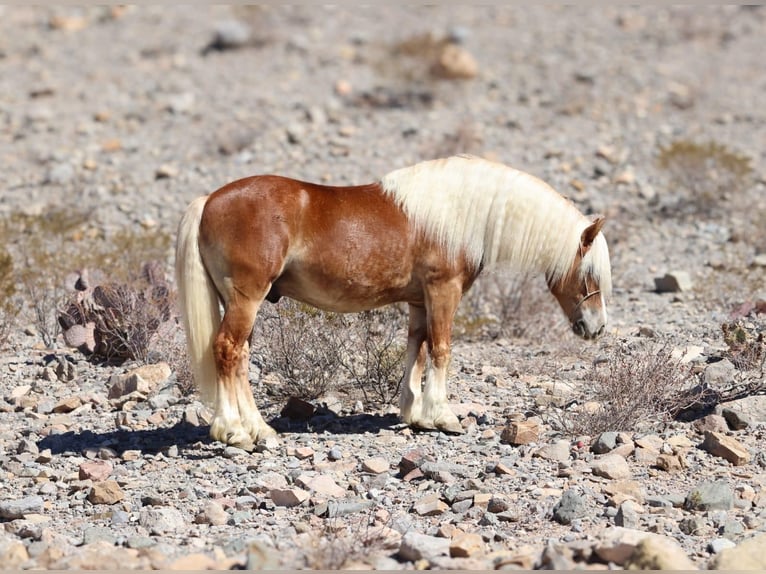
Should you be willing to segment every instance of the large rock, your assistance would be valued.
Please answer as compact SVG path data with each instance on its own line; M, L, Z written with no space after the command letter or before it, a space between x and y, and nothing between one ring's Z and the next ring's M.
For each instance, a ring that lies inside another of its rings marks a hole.
M43 512L44 504L42 496L33 495L19 499L0 501L0 518L12 520L22 518L27 514L39 514Z
M732 489L726 481L707 481L699 484L687 494L684 504L684 509L695 511L728 510L733 507L733 501L734 497Z

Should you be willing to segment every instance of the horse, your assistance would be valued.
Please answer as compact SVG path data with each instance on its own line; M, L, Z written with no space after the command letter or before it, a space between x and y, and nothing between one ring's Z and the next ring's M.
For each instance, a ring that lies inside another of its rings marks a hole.
M447 380L453 322L458 303L483 270L493 266L544 273L550 293L557 299L575 334L589 341L603 335L607 321L605 298L611 293L611 269L607 243L602 232L604 217L587 218L576 206L539 178L497 162L464 155L427 161L392 171L374 183L352 186L327 186L276 175L260 175L239 179L192 201L179 223L176 248L176 279L193 376L203 400L214 409L209 435L222 443L247 448L276 432L260 416L248 380L249 343L256 316L263 302L287 297L326 311L346 313L363 311L397 302L407 302L409 313L406 359L399 404L401 420L414 428L456 433L464 431L447 402Z

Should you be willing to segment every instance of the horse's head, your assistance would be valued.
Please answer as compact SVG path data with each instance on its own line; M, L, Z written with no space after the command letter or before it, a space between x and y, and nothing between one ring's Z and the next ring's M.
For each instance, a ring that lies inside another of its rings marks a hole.
M611 275L607 245L600 231L604 223L604 217L597 217L581 234L578 248L570 269L559 281L549 283L550 290L556 298L569 320L575 334L586 339L596 339L604 333L607 321L605 297L611 291Z

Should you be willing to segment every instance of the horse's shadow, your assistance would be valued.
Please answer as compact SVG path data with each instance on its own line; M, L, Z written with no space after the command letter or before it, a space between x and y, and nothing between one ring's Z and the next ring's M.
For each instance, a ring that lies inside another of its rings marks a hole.
M120 456L126 451L137 450L144 454L166 453L170 447L177 446L179 456L189 458L205 458L218 455L225 446L209 437L209 426L195 426L183 420L172 426L141 430L117 430L102 432L87 430L79 432L71 431L46 436L36 444L40 450L49 449L53 455L70 454L78 455L95 449L108 448ZM270 424L282 435L294 433L312 433L319 434L326 431L337 435L346 434L377 433L384 429L394 429L402 426L396 415L355 414L346 416L315 416L310 419L302 421L280 417L270 420ZM200 450L199 443L203 443L206 448ZM219 446L210 450L210 446Z

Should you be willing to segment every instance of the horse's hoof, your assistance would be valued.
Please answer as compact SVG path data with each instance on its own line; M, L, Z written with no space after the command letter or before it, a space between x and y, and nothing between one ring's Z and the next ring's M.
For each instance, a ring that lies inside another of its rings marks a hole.
M432 432L438 430L436 426L432 423L419 420L409 422L409 427L415 431L428 432Z
M456 418L455 420L441 421L436 421L435 425L437 429L441 431L449 434L453 434L457 435L465 433L465 430Z

